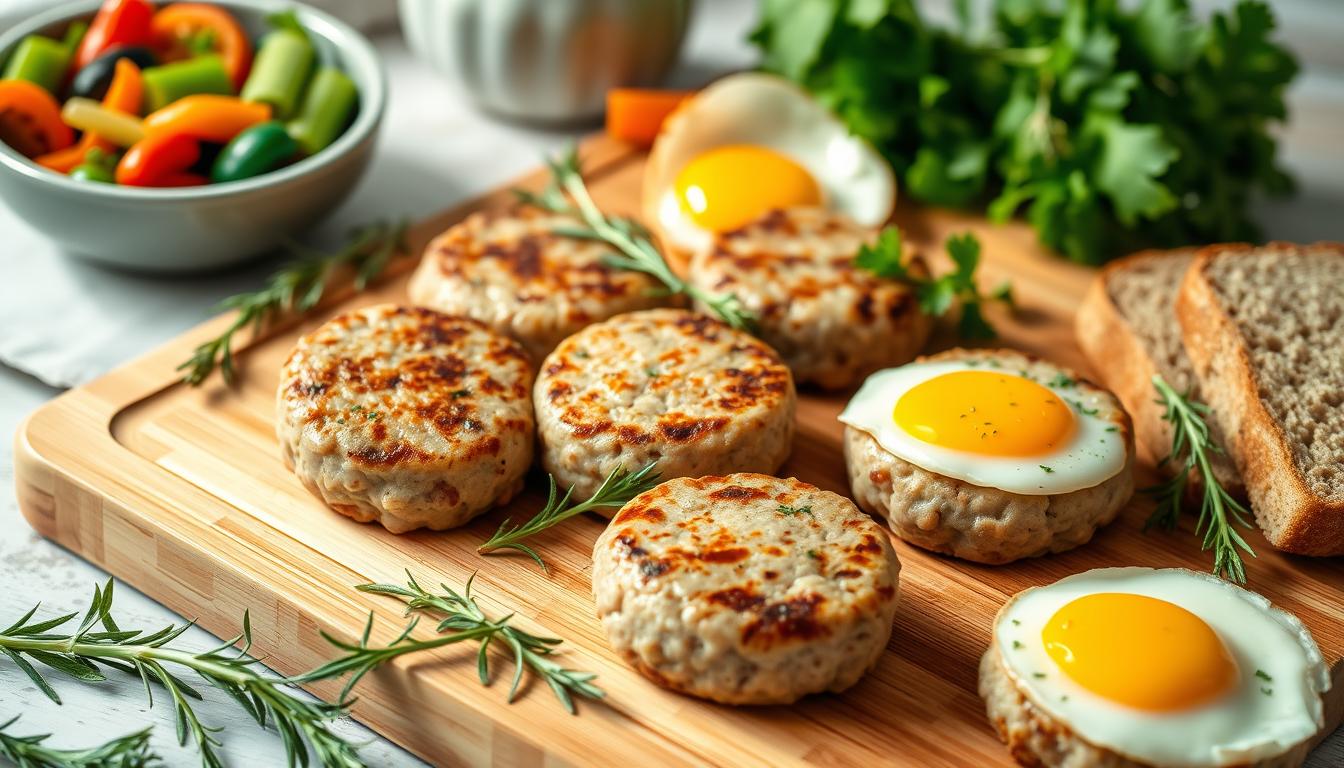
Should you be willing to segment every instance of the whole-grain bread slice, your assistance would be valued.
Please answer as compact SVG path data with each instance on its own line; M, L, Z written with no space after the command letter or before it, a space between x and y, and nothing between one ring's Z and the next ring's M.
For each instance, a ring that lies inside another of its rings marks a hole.
M1079 344L1100 381L1117 396L1131 415L1138 441L1156 461L1169 454L1172 442L1171 424L1164 419L1165 408L1158 402L1151 378L1158 373L1179 392L1188 392L1197 400L1201 398L1195 373L1185 351L1175 313L1175 300L1184 274L1195 259L1196 248L1142 251L1111 263L1094 280L1077 313L1074 326ZM1211 464L1222 487L1239 496L1245 493L1239 476L1230 459L1224 454L1213 454ZM1159 467L1170 475L1181 468L1181 464L1174 462ZM1210 424L1213 439L1221 445L1223 440L1215 422Z
M1254 514L1273 546L1300 554L1323 556L1344 554L1344 243L1304 245L1273 243L1265 246L1212 246L1201 251L1183 280L1176 306L1185 345L1216 420L1227 437L1227 448L1243 478Z

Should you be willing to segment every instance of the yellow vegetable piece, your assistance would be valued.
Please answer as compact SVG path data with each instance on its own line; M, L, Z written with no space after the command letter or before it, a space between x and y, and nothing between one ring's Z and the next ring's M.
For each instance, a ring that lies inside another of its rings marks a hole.
M96 133L100 137L119 147L128 147L140 141L145 133L141 119L127 113L106 108L96 100L78 97L68 99L61 113L62 120L68 125L83 131Z

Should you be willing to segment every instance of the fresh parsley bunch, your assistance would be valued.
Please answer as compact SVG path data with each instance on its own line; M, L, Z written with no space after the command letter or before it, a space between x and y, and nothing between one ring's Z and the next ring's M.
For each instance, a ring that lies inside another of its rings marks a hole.
M762 20L752 38L763 50L765 68L798 81L890 159L911 198L937 205L985 204L994 220L1024 214L1043 243L1080 262L1096 263L1140 247L1257 239L1259 232L1246 213L1252 193L1283 194L1292 190L1291 180L1275 163L1276 145L1268 127L1286 118L1283 93L1299 69L1292 55L1270 39L1275 22L1267 3L1244 0L1200 23L1183 0L1143 0L1135 7L1112 0L994 0L988 29L972 33L968 0L955 3L960 23L952 30L927 25L912 0L763 0Z

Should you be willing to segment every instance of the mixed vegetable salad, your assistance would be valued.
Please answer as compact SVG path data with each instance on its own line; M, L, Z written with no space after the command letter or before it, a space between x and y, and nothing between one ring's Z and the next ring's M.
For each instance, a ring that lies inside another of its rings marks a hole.
M324 149L343 132L356 111L359 95L352 80L337 68L320 64L311 40L292 13L274 15L254 55L252 42L238 20L223 7L193 2L172 3L156 9L148 0L107 0L90 22L72 22L61 40L34 34L23 39L11 53L0 80L0 140L45 168L84 181L143 187L182 187L234 181L266 173Z

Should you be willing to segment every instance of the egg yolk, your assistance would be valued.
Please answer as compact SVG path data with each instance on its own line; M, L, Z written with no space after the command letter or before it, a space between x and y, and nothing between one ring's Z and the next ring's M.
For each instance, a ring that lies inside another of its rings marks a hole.
M1239 679L1236 664L1218 635L1201 618L1182 607L1160 599L1135 594L1102 593L1083 596L1062 607L1047 623L1041 634L1047 653L1073 681L1095 694L1116 703L1138 709L1163 712L1187 709L1211 700L1229 689Z
M677 198L684 212L698 227L715 232L724 232L742 227L770 210L795 206L818 205L822 202L820 188L810 173L796 162L779 153L762 147L747 145L731 145L713 149L694 158L677 175L674 186Z
M907 433L925 442L952 450L992 456L1029 457L1045 454L1057 448L1070 438L1075 427L1073 411L1052 391L1024 377L1001 372L977 370L952 372L934 377L907 390L897 401L893 414L894 422Z

